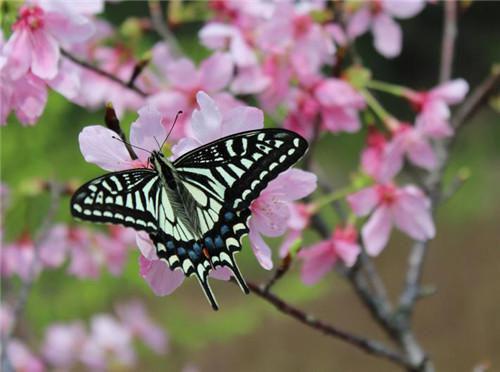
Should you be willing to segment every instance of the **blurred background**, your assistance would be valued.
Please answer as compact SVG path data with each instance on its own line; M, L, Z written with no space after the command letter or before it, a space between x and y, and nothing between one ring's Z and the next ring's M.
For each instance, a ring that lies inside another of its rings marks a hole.
M178 371L190 364L202 371L273 371L280 370L397 371L392 364L368 355L341 342L313 331L278 313L268 304L252 295L244 297L237 287L223 282L212 283L222 308L216 314L205 302L195 281L189 279L172 296L156 297L138 274L138 250L130 254L124 276L116 278L103 271L99 279L82 281L66 275L63 268L44 272L35 285L27 303L26 316L18 332L26 334L36 344L47 326L55 321L89 319L93 314L111 311L115 304L130 298L140 298L146 305L153 318L165 328L171 339L170 353L160 357L145 348L139 350L140 367L148 371ZM500 116L485 105L465 126L453 148L451 165L447 173L448 180L461 169L467 169L472 175L455 196L441 207L436 217L438 235L431 245L424 274L424 285L437 286L436 294L419 302L416 309L413 331L440 371L469 371L481 363L491 364L491 371L500 370L500 199L498 195L500 180ZM85 125L102 123L103 111L89 113L52 92L46 110L36 126L28 128L13 123L1 129L1 161L2 179L13 191L11 206L6 212L5 241L14 239L27 228L35 232L47 208L48 197L19 198L19 192L33 178L85 181L104 172L83 160L78 146L78 134ZM386 60L373 50L371 35L364 35L358 42L359 52L378 80L393 82L418 89L427 89L436 85L438 70L442 25L442 5L430 4L417 17L399 22L404 30L403 53L394 60ZM296 266L274 289L279 295L306 310L344 329L381 339L386 337L373 323L347 283L331 272L319 285L308 287L300 283ZM493 63L500 61L500 29L498 22L500 2L475 2L460 15L456 55L453 77L463 77L474 87L488 74ZM316 160L335 187L345 185L352 170L356 169L366 133L353 135L325 135L316 150ZM411 242L404 235L394 234L389 245L375 262L392 296L397 296L402 287ZM208 54L197 42L198 22L178 26L174 31L185 51L197 61ZM117 25L130 16L148 16L147 7L139 2L108 4L104 17ZM238 258L240 268L250 282L264 281L270 274L259 267L247 245ZM380 99L390 111L403 119L412 113L407 105L386 95L379 95ZM58 215L58 220L70 223L69 198L65 198ZM136 114L127 114L122 121L126 133ZM152 35L143 41L145 51L158 39ZM309 243L316 241L317 237L311 234L306 237Z

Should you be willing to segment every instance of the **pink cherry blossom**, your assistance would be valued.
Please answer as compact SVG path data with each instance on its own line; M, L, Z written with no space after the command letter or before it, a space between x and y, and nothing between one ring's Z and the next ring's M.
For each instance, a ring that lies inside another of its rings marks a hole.
M270 249L263 239L261 235L275 237L283 235L287 229L291 216L290 209L293 201L300 199L308 195L314 191L316 187L317 178L313 173L297 169L291 169L282 173L275 179L271 181L268 185L261 193L258 198L253 201L250 207L252 214L249 223L250 232L249 237L252 248L257 259L263 268L270 270L273 266Z
M323 128L335 133L340 131L355 132L360 129L360 123L358 115L358 111L365 108L365 102L363 96L359 93L347 82L343 80L334 78L330 78L322 81L315 89L314 94L321 106Z
M66 240L68 247L70 258L70 263L68 267L68 273L80 278L98 278L100 271L100 266L104 260L102 252L96 247L92 245L92 237L88 231L74 227L68 229Z
M68 226L61 224L57 224L51 228L45 241L41 244L39 252L39 256L44 265L48 267L58 267L63 264L66 258L68 251L68 244L67 240L68 234Z
M412 17L419 13L425 5L424 0L408 0L404 1L392 0L383 0L376 2L367 1L350 19L347 28L347 35L351 40L363 34L370 29L373 33L375 49L381 54L388 58L392 58L396 57L400 54L402 47L402 32L400 26L396 23L392 17L403 19Z
M35 248L32 240L29 234L25 233L16 241L10 244L4 246L2 245L1 251L2 261L1 268L3 276L9 276L16 274L24 281L30 280L38 275L42 268L41 262L35 260Z
M419 127L413 127L407 124L401 123L395 133L391 141L385 147L380 171L377 179L381 182L386 182L390 180L400 171L403 165L405 155L411 163L427 170L433 170L437 165L437 159L433 149L426 136Z
M11 339L6 347L7 356L11 366L16 371L42 372L46 370L46 369L42 361L30 351L26 345L19 340L15 339Z
M302 233L307 227L313 214L314 210L312 204L292 203L289 208L290 212L290 216L288 220L288 230L282 242L279 253L280 257L284 257L288 254L290 249L296 242L302 238Z
M411 103L418 109L419 113L416 119L416 127L428 136L436 139L447 137L453 134L453 130L449 122L451 116L449 106L459 103L463 100L469 89L467 82L461 78L444 83L434 88L427 92L421 92L407 91L407 96Z
M124 170L134 168L147 167L148 163L149 152L137 148L135 151L139 159L132 160L124 144L112 137L117 137L116 133L109 129L99 125L85 127L82 131L79 136L80 149L86 161L93 163L108 171L113 171ZM163 123L161 114L151 106L145 106L139 110L139 117L136 121L132 123L130 133L130 143L148 150L159 150L155 137L158 142L162 142L167 135L167 131Z
M60 58L60 46L67 46L77 42L81 42L89 38L94 31L93 25L88 18L76 12L63 1L41 1L28 5L23 5L19 11L19 18L13 26L13 33L5 46L8 58L7 67L13 79L19 79L30 70L36 76L42 79L50 79L55 78L58 72L58 65Z
M314 133L315 121L318 120L318 116L320 112L320 105L317 99L308 91L300 89L296 89L292 91L286 104L289 109L288 114L283 124L283 127L289 129L298 133L307 139L311 139Z
M165 354L168 348L168 337L158 324L155 324L149 317L143 304L139 300L135 300L128 303L119 305L116 310L117 313L122 323L127 325L133 336L139 338L158 354Z
M129 367L135 364L136 356L132 346L132 335L128 328L109 315L103 314L98 314L92 318L91 322L90 333L82 349L81 359L85 365L94 370L106 370L106 367L110 364Z
M337 227L329 240L325 240L310 247L302 250L297 255L303 262L301 273L302 281L306 284L311 285L316 283L331 270L340 259L345 265L349 267L353 265L361 251L361 249L357 243L357 232L351 225L344 228Z
M86 332L83 326L80 322L76 322L68 324L51 324L46 330L42 348L42 352L45 359L52 366L64 369L68 369L74 365L79 360L82 349L86 341Z
M383 134L379 131L373 127L368 128L367 146L363 150L361 154L361 166L364 172L372 177L377 180L381 179L381 174L383 166L384 156L386 150L387 144L387 140Z
M232 59L228 54L217 52L202 62L198 70L191 60L183 58L168 62L165 69L168 80L168 90L161 91L148 98L148 102L161 112L168 121L171 123L180 109L184 112L176 126L176 130L173 138L177 138L185 132L181 129L184 129L187 119L196 105L196 93L201 90L208 92L219 105L228 108L239 105L238 101L229 94L221 91L230 84L233 74L234 67Z
M369 219L362 228L362 236L368 255L377 256L387 244L392 227L396 227L414 239L421 240L432 239L436 233L431 213L431 202L417 186L410 185L400 188L392 184L380 184L362 190L350 195L347 200L355 214L363 217L373 211Z

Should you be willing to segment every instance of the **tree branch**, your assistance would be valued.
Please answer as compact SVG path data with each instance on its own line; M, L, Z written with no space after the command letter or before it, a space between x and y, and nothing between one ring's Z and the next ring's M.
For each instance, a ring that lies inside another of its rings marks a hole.
M439 82L442 83L451 79L452 73L456 37L457 35L457 4L455 0L449 0L444 2L444 16L441 54L441 60L439 76Z
M94 72L118 84L127 89L129 89L140 95L142 97L147 97L147 93L142 90L133 84L129 84L129 82L124 81L117 77L111 73L107 72L92 64L80 59L69 52L61 48L61 54L70 60L74 63Z
M183 55L182 50L177 40L167 25L164 21L164 19L160 1L156 0L148 0L149 11L150 15L153 26L157 33L163 38L166 43L170 47L170 51L176 56L180 56Z
M339 329L318 319L287 303L277 296L252 283L248 283L249 289L258 296L275 306L276 309L282 313L293 318L307 326L326 335L339 339L356 347L368 353L391 361L406 368L412 368L405 357L397 352L390 349L381 342L361 337Z

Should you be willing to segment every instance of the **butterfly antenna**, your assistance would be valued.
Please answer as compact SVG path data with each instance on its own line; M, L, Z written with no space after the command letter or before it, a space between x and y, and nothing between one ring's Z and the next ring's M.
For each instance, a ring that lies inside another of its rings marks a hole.
M112 138L117 140L125 144L134 148L136 148L147 152L151 154L152 152L144 148L134 145L130 144L132 143L127 142L120 138L115 136L112 136Z
M176 115L173 123L165 139L162 143L160 147L160 149L162 148L165 143L168 139L178 119L178 117L184 112L181 110L179 110Z

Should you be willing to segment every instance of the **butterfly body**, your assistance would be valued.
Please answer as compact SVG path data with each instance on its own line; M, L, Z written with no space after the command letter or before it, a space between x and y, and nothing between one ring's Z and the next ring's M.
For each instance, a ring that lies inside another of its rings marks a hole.
M218 308L207 279L209 272L218 267L228 268L244 292L248 294L248 288L234 260L234 254L241 249L241 239L248 231L247 223L250 216L250 204L256 198L269 182L300 159L307 149L307 142L297 134L283 129L262 129L235 134L207 144L191 151L171 163L160 151L154 151L149 159L154 169L136 169L110 173L92 180L76 191L71 201L71 211L74 217L86 220L124 225L148 233L156 248L157 256L168 264L171 270L180 269L187 276L195 275L213 308Z

